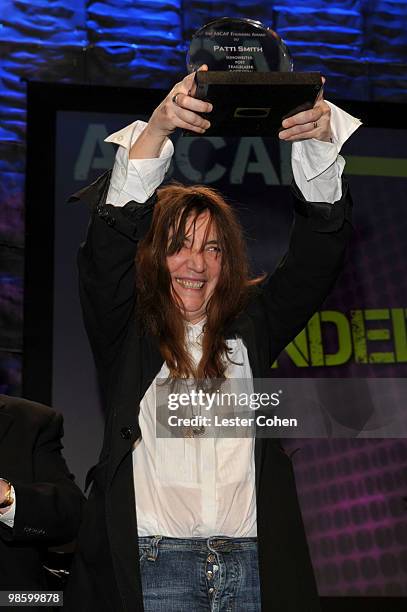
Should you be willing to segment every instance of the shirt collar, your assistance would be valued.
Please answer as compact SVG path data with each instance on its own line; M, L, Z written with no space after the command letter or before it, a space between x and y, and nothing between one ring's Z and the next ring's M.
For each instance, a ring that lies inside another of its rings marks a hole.
M189 342L200 342L203 334L204 328L206 321L206 316L202 320L194 324L190 323L191 322L186 322L186 337Z

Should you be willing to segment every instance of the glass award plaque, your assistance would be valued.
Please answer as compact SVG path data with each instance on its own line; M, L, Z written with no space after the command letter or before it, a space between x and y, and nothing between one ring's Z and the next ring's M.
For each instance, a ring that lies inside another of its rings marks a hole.
M224 17L213 21L200 28L193 36L187 57L187 67L189 72L195 71L203 64L207 64L210 71L267 72L291 72L293 68L293 62L287 47L277 33L263 26L260 22L251 20Z
M193 35L187 56L187 67L189 72L196 71L202 64L207 64L209 70L196 72L197 91L195 97L212 102L213 111L208 116L211 126L204 135L229 136L268 136L277 134L284 119L298 112L312 108L322 87L321 75L317 72L301 73L293 72L293 60L287 47L278 34L257 21L225 17L210 22L201 28Z

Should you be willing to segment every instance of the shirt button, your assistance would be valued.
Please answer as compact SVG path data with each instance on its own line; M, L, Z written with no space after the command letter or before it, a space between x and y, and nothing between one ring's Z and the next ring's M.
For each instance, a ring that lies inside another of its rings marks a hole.
M105 220L108 226L113 228L116 223L116 221L114 217L109 214L107 214L105 218Z
M122 135L118 135L120 136L117 136L117 140L122 141L123 140L123 136Z
M207 559L208 562L213 563L215 560L215 556L212 554L210 554Z

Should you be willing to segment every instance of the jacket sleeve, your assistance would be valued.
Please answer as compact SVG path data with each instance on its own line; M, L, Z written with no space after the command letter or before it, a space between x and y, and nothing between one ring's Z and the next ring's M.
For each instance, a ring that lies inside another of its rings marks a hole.
M91 210L91 217L85 242L81 245L78 256L80 297L85 324L100 376L105 376L120 350L129 325L134 318L135 300L135 258L138 242L146 233L151 223L153 208L157 198L155 194L144 203L130 202L123 207L115 207L105 202L110 180L110 172L106 172L93 184L71 197L69 201L80 200L88 204Z
M85 499L80 489L74 482L74 476L70 473L62 454L63 420L61 415L54 413L40 430L33 451L33 483L13 481L16 499L16 510L13 528L1 525L0 536L5 540L19 542L41 544L45 546L70 542L76 537L80 523L83 503Z
M249 311L268 332L269 342L269 360L271 365L279 354L296 336L305 326L309 319L319 308L330 292L343 267L347 245L352 231L351 220L352 201L347 183L343 181L341 199L333 204L305 201L301 193L294 183L292 188L294 200L294 219L291 231L288 250L271 276L266 280L249 307Z

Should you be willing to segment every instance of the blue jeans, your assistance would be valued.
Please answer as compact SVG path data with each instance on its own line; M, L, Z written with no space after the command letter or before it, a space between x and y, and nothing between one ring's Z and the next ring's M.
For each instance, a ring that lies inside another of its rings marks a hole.
M257 549L257 542L255 538L230 538L218 536L205 539L181 539L158 536L139 537L140 567L145 612L261 612Z

